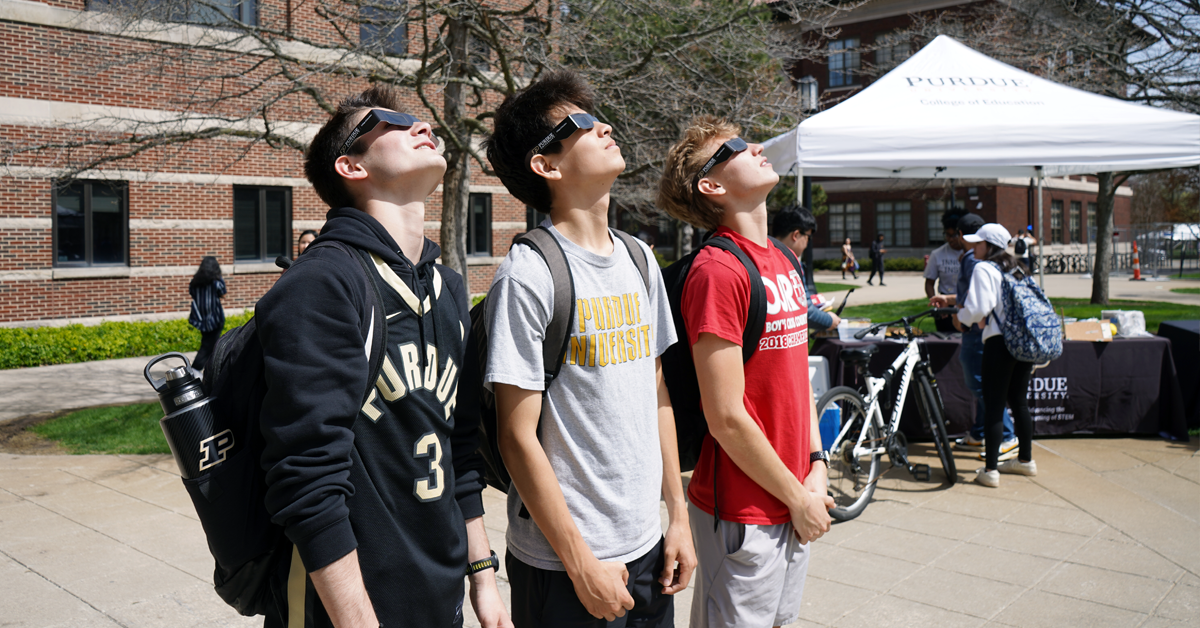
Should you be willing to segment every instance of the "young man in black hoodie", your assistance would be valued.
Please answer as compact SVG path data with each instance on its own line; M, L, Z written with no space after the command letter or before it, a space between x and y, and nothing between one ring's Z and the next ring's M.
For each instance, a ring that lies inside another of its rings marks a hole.
M439 183L447 166L429 125L396 113L401 102L389 89L377 87L344 101L314 138L305 162L306 174L320 197L332 207L321 235L258 304L256 315L269 391L261 409L268 509L294 546L287 579L275 588L282 616L267 618L266 626L447 627L462 626L463 580L470 569L471 601L484 626L511 626L495 583L491 552L482 521L482 465L475 448L474 426L456 425L453 409L469 314L462 276L435 263L440 247L424 237L425 199ZM379 324L387 324L387 346L378 381L367 382ZM372 278L364 278L361 264L337 247L320 245L333 240L349 244L364 256ZM384 312L372 311L369 280L379 287Z

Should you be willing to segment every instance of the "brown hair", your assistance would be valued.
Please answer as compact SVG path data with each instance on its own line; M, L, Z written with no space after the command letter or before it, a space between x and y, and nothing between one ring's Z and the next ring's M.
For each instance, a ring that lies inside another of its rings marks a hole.
M727 119L707 115L694 118L684 132L681 140L670 148L665 162L657 196L657 205L672 217L704 229L712 230L718 227L724 210L698 191L696 187L696 174L712 156L710 146L714 140L739 136L741 128Z
M311 182L317 195L332 208L354 207L356 202L345 184L345 180L334 170L334 164L341 155L340 146L356 125L355 114L365 110L380 108L402 111L402 104L398 94L387 85L378 84L357 95L343 99L332 117L319 130L310 144L306 154L304 167L307 179ZM356 155L364 152L366 143L355 142L345 154Z

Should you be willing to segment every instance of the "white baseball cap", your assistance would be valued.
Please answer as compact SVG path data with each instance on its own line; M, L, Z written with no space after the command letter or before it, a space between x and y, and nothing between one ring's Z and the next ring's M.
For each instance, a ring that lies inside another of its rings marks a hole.
M1002 249L1006 248L1011 239L1011 235L1007 229L1000 224L992 223L981 226L975 234L964 235L963 240L970 243L987 242L996 246Z

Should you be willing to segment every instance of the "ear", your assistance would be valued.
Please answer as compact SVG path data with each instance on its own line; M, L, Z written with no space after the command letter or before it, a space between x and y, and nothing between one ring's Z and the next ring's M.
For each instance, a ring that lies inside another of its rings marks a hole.
M702 194L712 196L724 196L728 191L719 183L707 177L700 179L697 185L698 190Z
M563 176L562 172L555 165L546 155L539 154L534 155L530 163L531 170L537 175L549 180L561 180Z
M365 179L369 176L367 170L362 166L361 159L357 158L353 158L347 155L343 155L338 157L334 164L334 170L340 176L346 179L356 181Z

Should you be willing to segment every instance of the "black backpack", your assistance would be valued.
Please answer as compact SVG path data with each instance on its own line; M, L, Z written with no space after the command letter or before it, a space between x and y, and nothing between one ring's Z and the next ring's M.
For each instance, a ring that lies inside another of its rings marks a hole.
M1014 253L1018 256L1024 256L1028 250L1028 246L1026 240L1022 237L1018 237L1014 245Z
M743 363L747 362L755 352L765 326L767 307L767 294L757 267L731 238L716 236L708 239L696 250L664 269L663 276L678 340L662 355L662 366L665 384L670 395L675 419L681 471L692 471L698 461L703 440L708 431L707 423L700 406L701 397L689 340L682 313L683 290L691 267L696 257L703 248L711 246L730 252L742 263L748 274L750 286L750 306L742 344ZM785 255L800 276L804 276L798 260L792 251L775 238L770 238L771 243Z
M498 439L495 395L483 385L488 353L487 304L486 297L470 310L471 325L456 404L456 419L478 424L481 432L479 450L485 461L484 479L488 485L507 493L512 482L501 457ZM564 252L554 235L546 228L540 226L514 239L514 244L525 244L538 253L545 261L550 271L554 286L554 301L552 314L543 340L544 394L560 371L569 344L571 324L574 320L575 296L572 273ZM649 263L644 251L631 235L612 228L611 232L621 239L640 274L646 287L650 289Z
M217 343L211 363L204 371L203 388L210 398L209 407L220 424L231 429L235 440L247 444L239 452L204 475L183 482L195 507L216 564L214 574L215 589L224 601L243 615L276 615L280 612L271 593L271 579L291 555L292 549L282 527L272 523L264 502L266 489L265 474L260 462L265 443L260 430L259 415L267 389L264 372L263 350L256 333L256 320L252 320L224 334ZM386 344L386 317L383 312L381 295L361 253L349 245L335 240L311 245L340 249L358 260L371 289L367 291L370 306L380 314L368 324L374 325L368 385L363 397L363 404L378 377Z

